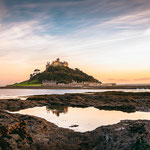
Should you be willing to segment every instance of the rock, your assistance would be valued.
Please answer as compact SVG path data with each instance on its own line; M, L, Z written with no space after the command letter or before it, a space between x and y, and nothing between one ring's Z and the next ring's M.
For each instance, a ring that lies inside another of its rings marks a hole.
M70 125L72 126L68 126L71 128L78 127L80 125Z
M78 94L74 94L54 95L50 95L32 96L28 97L27 100L22 101L18 99L0 100L0 109L2 109L12 111L17 111L22 109L34 107L39 106L54 106L52 105L79 107L91 107L91 106L99 109L112 110L118 110L126 112L145 111L150 111L150 102L149 104L150 98L150 93L144 92L146 93L139 93L121 92L103 92L99 93L92 93Z
M79 132L75 132L72 130L60 128L52 123L46 121L46 120L36 117L24 115L14 114L10 114L4 111L0 111L0 149L3 150L21 150L19 149L28 150L28 149L35 150L75 150L113 150L111 149L118 150L150 150L150 121L144 120L128 121L130 120L122 121L116 125L103 126L96 129L94 131L81 133Z
M79 135L71 130L64 129L60 128L53 124L48 122L45 120L37 117L27 116L16 114L10 114L6 112L2 111L0 111L0 149L8 150L11 149L15 150L26 149L24 150L31 149L63 149L61 150L70 149L71 146L73 150L74 149L78 149L80 141L78 141Z
M51 107L55 105L64 106L74 106L87 107L92 106L96 108L103 109L120 110L128 112L131 112L139 110L147 111L150 110L150 93L135 93L113 92L104 92L102 93L74 94L54 95L36 96L32 96L27 99L28 100L22 101L18 99L4 100L0 100L0 150L21 150L19 149L28 150L28 149L35 150L42 150L46 149L55 150L105 150L150 150L150 121L146 120L138 120L134 121L126 120L114 125L104 126L98 128L93 131L89 132L82 133L67 129L60 128L52 123L46 121L46 120L36 117L24 115L14 114L10 114L4 110L15 111L20 110L25 108L29 108L37 106L44 106Z

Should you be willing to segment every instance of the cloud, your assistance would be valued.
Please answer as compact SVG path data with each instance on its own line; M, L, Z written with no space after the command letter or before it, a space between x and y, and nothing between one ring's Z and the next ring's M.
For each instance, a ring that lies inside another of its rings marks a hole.
M148 78L139 78L133 80L135 81L150 81L150 77Z
M42 2L33 3L29 3L29 2L18 5L15 6L20 8L24 7L22 8L32 8L43 7L46 8L44 7L48 8L61 7L59 6L64 7L65 7L77 5L83 3L83 1L50 1L52 2L48 1L46 2L40 1Z
M3 18L8 16L8 13L6 8L2 0L0 0L0 21L1 23Z
M133 9L133 12L130 11L119 16L110 16L110 18L105 18L100 20L100 22L98 18L95 19L91 18L87 18L87 20L70 20L69 24L79 23L79 27L75 30L71 30L71 35L70 33L62 35L56 34L53 32L56 31L63 30L67 32L68 29L56 26L56 22L52 19L55 17L53 13L49 16L47 11L40 13L33 19L28 21L22 22L16 22L5 25L1 24L1 33L0 37L2 42L7 41L7 49L9 49L15 45L16 49L23 49L31 47L33 49L48 49L48 47L58 48L58 44L59 45L65 45L64 52L67 49L71 51L75 50L72 55L79 54L84 54L86 49L87 53L88 52L92 51L111 43L116 42L138 38L144 36L143 32L146 32L148 27L147 26L150 22L149 16L150 12L149 10L141 11L138 12ZM39 6L43 7L51 5L52 6L66 6L74 4L80 3L80 1L75 2L71 2L65 1L67 2L48 2L32 3L22 4L23 7L27 7L29 5ZM94 4L89 5L88 9L90 10L98 3L102 7L106 6L108 8L116 6L120 7L124 4L123 0L118 3L111 0L103 1L100 2L96 0L94 0ZM81 5L86 5L91 3L91 1L81 1ZM135 3L142 4L140 0ZM136 1L132 0L131 3L132 5ZM140 5L140 8L146 6ZM39 41L37 45L35 41ZM16 5L17 8L21 5ZM62 49L57 52L63 51ZM97 20L94 23L93 20ZM55 44L49 44L53 42ZM127 1L126 5L129 3ZM34 14L36 12L31 12ZM46 24L47 20L49 22ZM1 49L3 48L1 45Z
M72 63L73 66L77 65L81 67L86 63L85 68L89 66L97 73L98 69L94 69L94 65L102 71L112 70L115 68L120 71L125 70L129 71L136 69L149 68L149 53L150 43L149 45L150 36L149 32L150 16L149 1L133 0L128 1L120 0L101 0L103 1L95 0L85 0L81 1L66 1L64 2L60 1L31 3L27 2L5 7L4 2L0 7L0 16L6 19L5 21L0 19L0 63L5 64L10 63L15 65L20 64L24 65L28 64L33 67L37 64L40 66L44 66L46 61L52 60L57 57L61 57ZM130 80L120 77L115 81L122 82L129 82L139 80L134 78ZM116 79L109 78L108 80L112 81ZM148 78L142 80L148 81Z
M69 44L69 40L65 40L64 38L49 34L45 34L43 35L36 32L37 30L41 30L44 31L46 26L41 24L40 20L32 20L34 21L23 22L10 24L6 26L2 25L1 24L2 28L0 30L1 33L0 38L0 49L1 53L0 54L0 58L1 62L4 61L22 62L22 60L27 62L31 60L32 63L35 59L40 61L49 57L49 56L53 57L54 55L57 56L62 55L66 52L70 50L71 50L71 44Z
M111 78L106 80L109 80L107 81L114 82L126 82L131 81L133 80L125 79L117 79Z

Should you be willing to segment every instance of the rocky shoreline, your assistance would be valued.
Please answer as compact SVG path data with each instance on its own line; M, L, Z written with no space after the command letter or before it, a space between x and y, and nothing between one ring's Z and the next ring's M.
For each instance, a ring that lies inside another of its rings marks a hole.
M68 129L65 129L58 127L52 123L46 121L46 120L36 117L24 115L15 114L11 114L4 111L0 111L0 150L29 150L27 149L35 150L113 150L111 149L118 150L150 150L150 121L142 120L132 121L126 120L114 125L104 126L98 128L93 131L89 132L82 133L73 131Z
M150 93L148 92L133 93L131 92L114 92L109 91L111 92L103 92L74 94L53 95L46 95L30 96L25 100L16 99L0 100L0 109L12 111L17 111L22 109L35 107L38 106L55 106L53 105L62 106L83 107L94 107L99 109L110 110L118 110L126 112L144 111L146 112L150 111Z
M37 106L49 106L49 107L57 105L62 106L70 106L87 107L92 106L96 108L102 109L115 110L119 110L127 112L142 111L150 111L150 93L135 93L113 92L104 92L102 93L95 93L75 94L53 95L30 96L27 100L23 101L18 99L0 100L0 150L18 150L22 149L25 150L29 149L34 150L113 150L150 150L150 121L146 120L138 120L134 121L126 120L122 121L118 124L106 126L102 126L92 131L82 133L78 132L74 132L73 130L61 128L52 123L48 122L41 118L25 115L15 114L9 113L5 110L13 111L17 111L25 108L29 108Z

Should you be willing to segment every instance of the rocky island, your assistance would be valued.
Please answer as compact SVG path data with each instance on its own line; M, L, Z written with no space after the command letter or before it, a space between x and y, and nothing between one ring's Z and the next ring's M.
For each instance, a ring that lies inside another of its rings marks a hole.
M89 75L77 68L73 69L68 66L69 65L68 62L64 61L63 63L59 58L57 59L51 63L49 62L47 62L45 70L41 72L40 71L39 69L35 69L33 73L31 74L30 75L30 79L27 80L22 82L11 85L8 85L7 88L19 87L20 88L26 87L35 88L98 88L102 86L112 86L117 84L113 83L102 84L102 82L94 78L93 76Z
M74 132L73 130L61 128L52 123L40 118L32 116L17 114L10 113L7 111L13 111L20 110L24 108L29 108L37 106L48 106L50 107L58 105L59 106L66 106L87 107L92 106L101 109L115 110L119 110L127 112L144 111L150 111L150 93L134 93L126 92L128 93L120 92L104 92L102 93L93 93L75 94L53 95L30 96L25 100L23 101L19 99L0 100L0 149L5 150L10 150L14 149L16 150L25 149L42 150L46 149L55 150L71 150L69 149L78 150L113 150L111 149L118 150L118 149L125 150L150 150L150 121L146 120L137 120L133 121L127 120L122 121L119 123L114 125L102 126L92 131L82 133L78 132Z

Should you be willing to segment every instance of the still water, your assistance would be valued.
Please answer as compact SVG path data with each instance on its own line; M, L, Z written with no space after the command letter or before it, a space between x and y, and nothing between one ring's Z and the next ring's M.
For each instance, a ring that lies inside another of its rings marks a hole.
M92 89L94 90L90 89L0 89L0 99L5 99L16 98L20 98L32 95L38 95L55 94L59 94L72 93L76 93L93 92L97 92L112 91L116 91L133 92L150 92L150 89L128 89L130 90L124 89L112 89L108 90L107 88L107 90L99 89Z
M150 120L150 112L143 112L127 113L119 111L112 111L100 110L93 107L81 108L74 107L60 106L55 107L57 106L50 107L45 106L41 107L38 107L30 108L18 111L19 112L14 112L12 113L17 113L31 115L46 119L46 120L55 124L60 127L72 129L75 131L83 132L88 131L94 130L96 128L103 125L109 125L114 124L120 122L120 120L127 120L125 119L133 120L142 119L146 120ZM74 126L75 124L75 128L70 126Z

